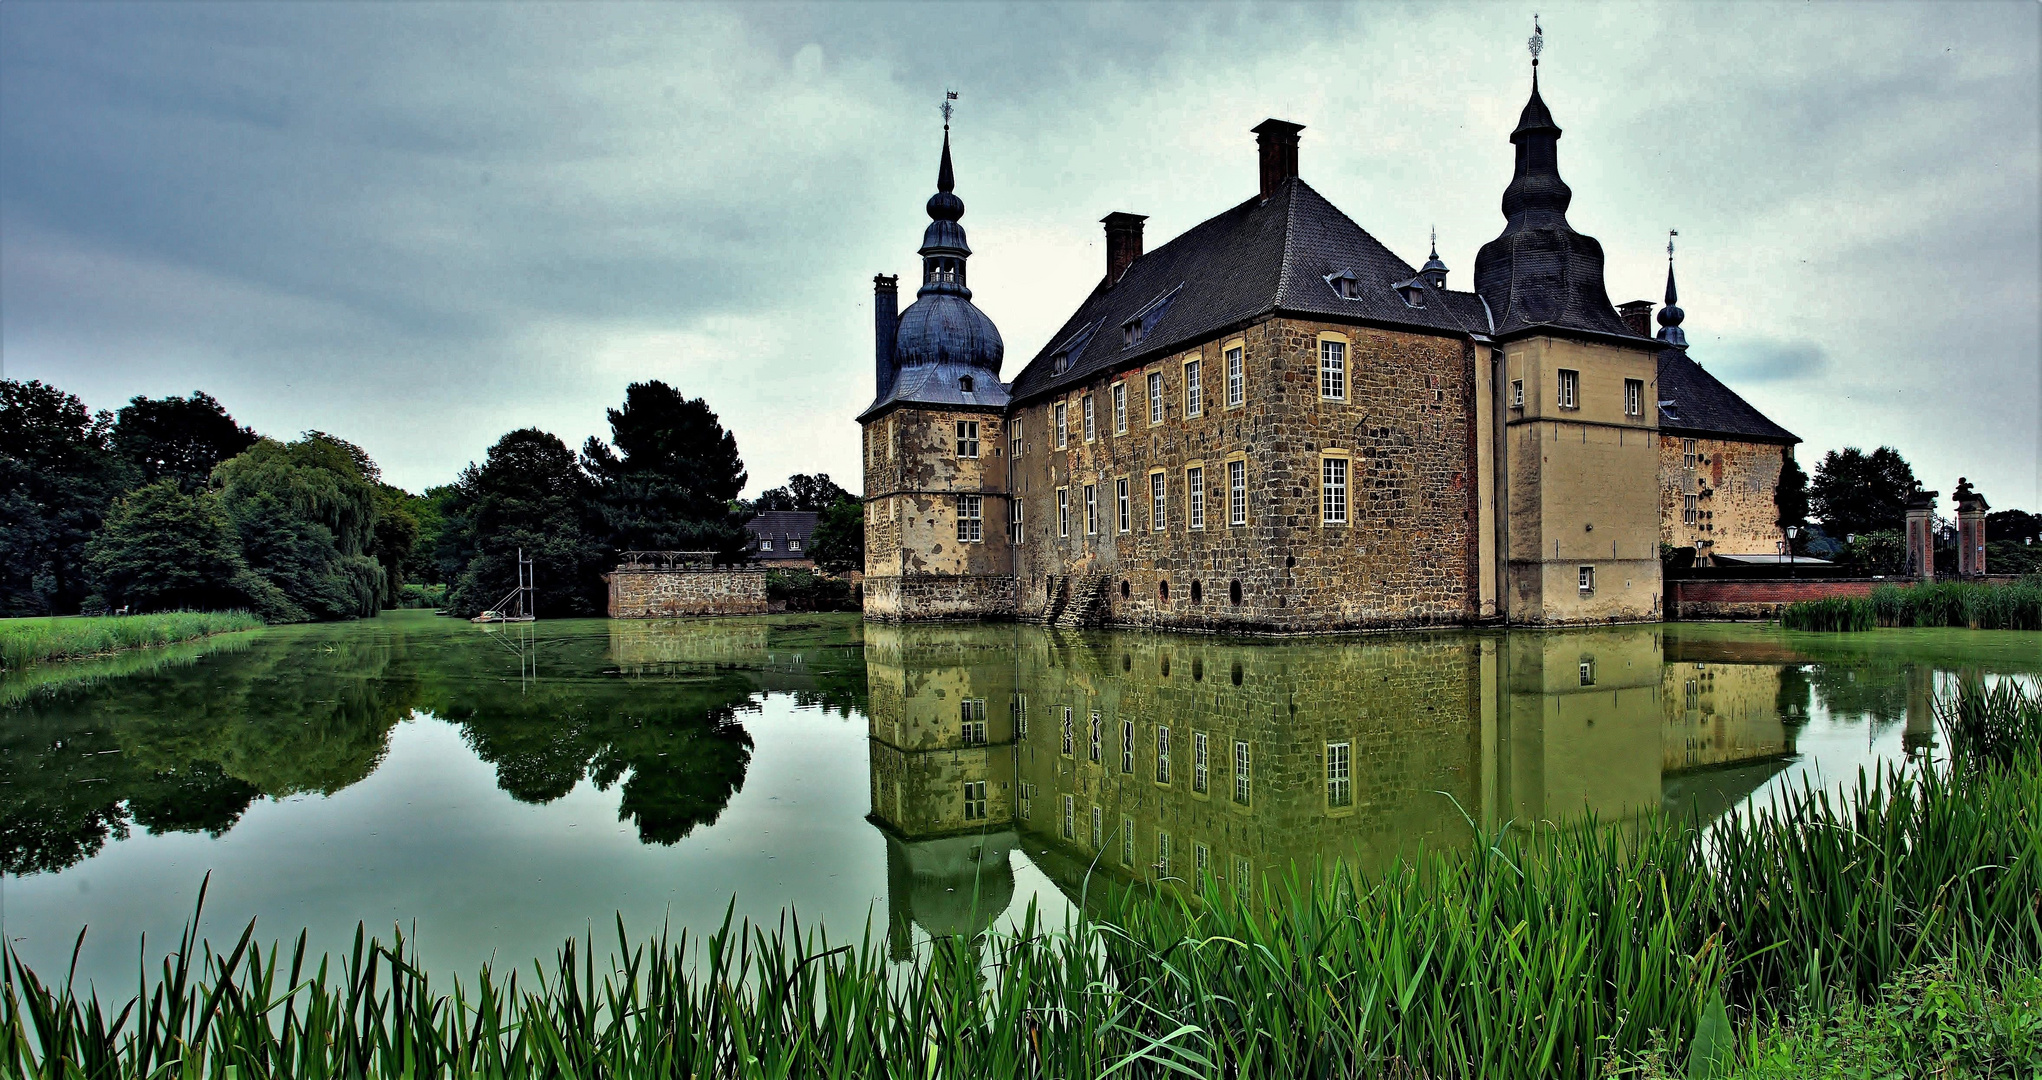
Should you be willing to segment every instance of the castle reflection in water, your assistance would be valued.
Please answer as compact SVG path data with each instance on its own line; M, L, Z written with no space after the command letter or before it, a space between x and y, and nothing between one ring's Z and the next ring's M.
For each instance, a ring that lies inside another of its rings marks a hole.
M865 626L872 822L888 836L890 935L896 952L907 947L909 921L936 935L981 930L1006 908L1014 891L1009 854L1018 847L1074 900L1090 880L1244 883L1322 861L1377 868L1397 853L1462 845L1481 827L1534 822L1622 821L1659 807L1717 817L1786 766L1810 697L1797 665L1668 657L1659 626L1542 633L1446 634L1270 644L1131 634L1064 637L1038 627ZM1927 726L1926 705L1907 709L1910 729Z

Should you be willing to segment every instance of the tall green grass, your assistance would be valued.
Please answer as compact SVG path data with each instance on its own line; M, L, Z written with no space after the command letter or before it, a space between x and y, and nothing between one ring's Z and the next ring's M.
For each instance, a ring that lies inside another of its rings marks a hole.
M253 615L237 612L173 612L126 616L0 619L0 671L17 670L33 663L105 655L129 649L165 645L220 633L253 629L264 624Z
M1883 627L1964 627L1986 629L2042 630L2042 579L2028 578L2004 586L1970 582L1941 582L1902 587L1887 585L1876 587L1866 597L1838 597L1793 603L1782 610L1781 623L1788 628L1823 631L1857 631Z
M1482 837L1473 853L1424 855L1370 878L1335 869L1237 894L1207 882L1197 897L1150 888L1114 892L1072 928L1043 928L1031 912L1014 931L935 939L918 962L893 966L872 934L842 945L796 923L724 925L708 936L634 942L619 922L616 958L598 969L593 937L567 943L552 963L447 986L430 978L402 936L386 945L362 937L338 959L253 944L252 927L219 953L189 930L138 997L114 1006L33 973L9 949L0 962L0 1063L34 1079L237 1078L1040 1077L1588 1077L1658 1046L1686 1061L1728 1044L1728 1010L1764 1016L1874 989L1901 972L1967 954L2032 966L2042 951L2042 756L2031 746L2008 761L1962 757L1951 767L1861 778L1848 796L1806 788L1711 827L1651 818L1632 829L1505 829Z

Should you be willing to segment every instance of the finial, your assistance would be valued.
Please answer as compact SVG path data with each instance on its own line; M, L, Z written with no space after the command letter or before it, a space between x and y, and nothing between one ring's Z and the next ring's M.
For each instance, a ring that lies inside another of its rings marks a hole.
M945 98L940 108L944 121L944 125L947 132L954 109L953 103L958 99L958 92L951 90L945 90Z
M1673 266L1674 248L1674 238L1678 236L1678 230L1669 230L1668 255L1668 271L1664 305L1656 316L1661 328L1658 338L1676 347L1686 348L1687 341L1681 325L1684 320L1684 312L1678 305Z
M1670 264L1673 258L1675 250L1674 238L1678 236L1677 229L1669 230L1669 241L1667 246L1667 250Z
M1542 29L1539 22L1539 17L1535 12L1534 29L1534 35L1527 40L1528 48L1532 58L1532 65L1535 70L1539 62L1539 57L1543 49L1543 40Z
M1437 231L1436 225L1431 228L1431 258L1438 259L1437 246Z

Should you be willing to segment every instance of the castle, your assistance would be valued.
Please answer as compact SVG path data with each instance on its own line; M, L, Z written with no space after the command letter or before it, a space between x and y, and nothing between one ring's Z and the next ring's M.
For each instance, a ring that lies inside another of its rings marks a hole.
M1699 557L1776 554L1782 540L1774 489L1796 441L1689 358L1671 267L1655 336L1649 303L1610 304L1601 245L1567 223L1571 192L1557 170L1559 127L1539 93L1535 60L1531 94L1514 131L1515 175L1502 195L1505 228L1478 253L1471 292L1452 289L1438 252L1414 269L1321 195L1299 175L1300 125L1272 118L1256 127L1261 190L1153 250L1144 250L1141 214L1105 216L1106 266L1098 286L1009 383L1000 379L1005 343L973 302L947 123L916 301L899 310L897 277L876 277L875 400L862 413L866 543L865 616L888 621L976 618L1247 632L1303 633L1485 622L1537 625L1656 620L1663 614L1661 544L1695 548Z

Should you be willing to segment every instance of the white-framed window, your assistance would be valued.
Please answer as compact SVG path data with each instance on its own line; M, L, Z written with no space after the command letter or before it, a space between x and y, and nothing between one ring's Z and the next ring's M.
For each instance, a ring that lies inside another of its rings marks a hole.
M1237 346L1226 350L1224 355L1226 380L1226 401L1228 408L1244 405L1245 395L1245 378L1243 349Z
M1688 438L1682 440L1683 468L1691 472L1697 467L1697 444L1695 439Z
M1192 791L1199 793L1207 793L1209 789L1209 742L1207 734L1203 732L1195 732L1193 739L1193 760Z
M1160 372L1149 372L1146 378L1149 408L1149 422L1151 426L1162 424L1164 417L1164 402L1162 376Z
M1643 381L1635 379L1625 379L1625 415L1636 417L1642 415L1642 407Z
M1010 421L1009 431L1010 441L1010 457L1017 460L1023 456L1025 449L1023 434L1023 423L1021 418L1017 416Z
M1512 394L1511 406L1515 408L1524 408L1525 402L1522 380L1514 380L1511 382Z
M1158 726L1157 731L1156 758L1156 781L1160 784L1169 784L1171 780L1170 733L1168 726Z
M963 816L965 820L984 820L987 815L986 792L986 781L964 781L963 786Z
M1557 378L1556 404L1558 408L1569 409L1578 408L1579 373L1571 369L1558 369Z
M789 537L788 542L788 550L792 553L800 553L803 549L803 542L798 538Z
M1123 477L1115 480L1116 496L1117 531L1124 534L1131 531L1131 502L1129 481Z
M1251 755L1249 743L1238 739L1234 744L1234 801L1244 805L1250 804L1251 790Z
M1096 852L1103 847L1103 809L1095 804L1090 811L1090 828L1091 846Z
M1098 531L1097 523L1096 484L1084 484L1082 489L1085 529L1086 535L1096 535Z
M958 495L957 539L961 542L976 543L982 541L982 509L983 495Z
M1346 741L1326 744L1326 797L1328 808L1346 807L1352 804L1350 746Z
M979 422L972 420L961 420L956 422L957 436L957 458L979 458Z
M1245 460L1236 460L1227 462L1229 501L1229 524L1238 526L1247 524L1247 492L1245 480Z
M1123 774L1133 774L1134 736L1134 723L1132 719L1123 719L1122 724L1122 755L1121 770Z
M1113 430L1116 435L1126 434L1128 429L1126 391L1125 383L1117 383L1111 385L1111 398L1113 417Z
M1062 809L1061 832L1064 839L1075 839L1075 803L1074 796L1067 794L1062 797Z
M1238 894L1247 895L1253 887L1253 868L1248 858L1237 856L1234 860L1233 886Z
M1202 415L1203 400L1200 371L1201 365L1197 359L1184 363L1184 392L1185 414L1188 418Z
M1578 567L1579 588L1580 594L1587 595L1592 594L1595 589L1595 567L1591 565L1582 565Z
M961 740L964 745L982 745L988 742L984 699L963 699L960 703L960 730Z
M771 537L763 536L759 536L759 550L769 552L775 550L775 542Z
M1102 718L1099 712L1095 711L1090 713L1089 734L1089 760L1095 764L1102 763Z
M1065 757L1071 757L1074 751L1073 742L1074 738L1073 727L1073 709L1064 705L1061 709L1061 754Z
M1123 816L1120 829L1121 851L1120 859L1124 866L1132 866L1134 862L1134 840L1135 832L1134 823L1131 817Z
M1170 875L1171 849L1171 838L1169 833L1159 830L1157 837L1157 858L1155 866L1156 873L1160 878Z
M1349 462L1346 457L1322 457L1322 524L1345 524L1348 520L1348 472Z
M1320 341L1320 391L1323 400L1345 401L1347 394L1347 374L1346 369L1347 343L1339 340L1328 339Z
M1210 873L1210 849L1205 843L1194 841L1194 870L1197 877L1201 882Z
M1019 784L1018 805L1018 816L1024 820L1032 819L1032 800L1036 785L1028 782L1023 782Z
M1009 538L1011 543L1017 545L1022 544L1024 533L1024 504L1022 498L1014 497L1008 501L1009 527Z
M1017 736L1025 738L1028 732L1028 720L1027 699L1025 695L1016 695L1010 706L1012 718Z
M1579 661L1578 669L1579 685L1584 687L1596 685L1596 661L1594 656L1582 656Z
M1052 407L1053 421L1055 433L1056 447L1060 449L1067 448L1068 442L1067 402L1055 402Z
M1095 410L1093 394L1086 394L1082 400L1082 414L1083 436L1085 442L1090 443L1096 439Z
M1203 467L1191 467L1186 469L1187 489L1187 527L1191 529L1202 529L1204 525L1205 493L1203 485Z
M1150 474L1151 502L1151 531L1162 531L1166 523L1166 474L1159 471Z
M1688 494L1682 496L1683 505L1682 518L1684 524L1696 524L1699 520L1699 514L1698 495Z
M1068 487L1058 487L1055 492L1057 509L1059 537L1066 538L1070 535L1069 522Z

